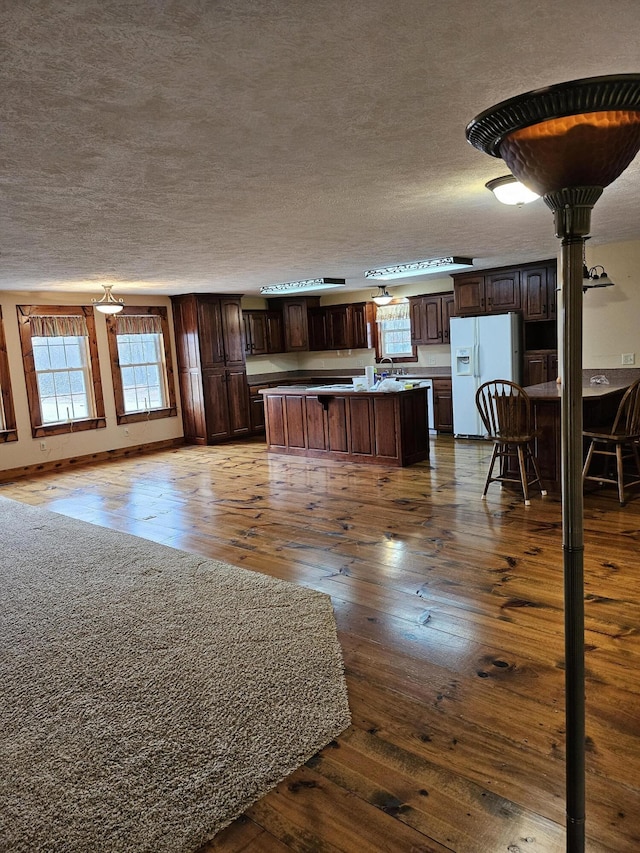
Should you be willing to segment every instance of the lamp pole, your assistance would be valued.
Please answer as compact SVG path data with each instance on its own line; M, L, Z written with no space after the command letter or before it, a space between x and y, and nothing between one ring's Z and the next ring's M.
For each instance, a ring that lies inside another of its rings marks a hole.
M556 235L561 239L560 270L563 304L561 327L563 361L562 384L561 461L565 650L566 782L566 853L585 853L585 672L584 649L584 538L582 468L582 282L584 242L590 230L591 210L604 189L624 171L640 149L640 73L582 79L535 90L505 101L478 115L466 128L467 141L484 152L504 160L518 180L542 197L554 215Z

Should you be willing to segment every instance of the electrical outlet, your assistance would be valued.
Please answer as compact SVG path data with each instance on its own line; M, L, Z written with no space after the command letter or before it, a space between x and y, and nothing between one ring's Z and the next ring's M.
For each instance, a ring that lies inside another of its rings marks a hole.
M427 364L433 367L436 363L436 357L433 355L429 355L427 358Z
M127 426L124 431L125 436L129 436L129 429Z
M362 359L357 359L356 364L357 367L364 367Z
M623 353L621 356L621 361L622 365L635 365L635 353Z
M40 444L40 450L42 451L46 451L47 449L47 445L45 441L41 441Z

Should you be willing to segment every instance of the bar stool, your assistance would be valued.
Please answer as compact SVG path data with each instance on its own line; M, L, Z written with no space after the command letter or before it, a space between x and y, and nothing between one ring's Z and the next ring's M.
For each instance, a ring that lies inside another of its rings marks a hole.
M495 380L481 384L476 393L476 404L488 436L494 443L493 452L482 496L484 501L490 483L497 482L521 483L525 505L530 506L529 486L538 484L543 496L547 494L541 479L538 463L532 449L532 442L536 435L531 426L531 400L522 387L515 383L505 380ZM517 460L519 478L509 474L508 458ZM500 474L493 477L494 465L500 459Z
M588 480L617 485L620 505L625 506L625 489L640 484L640 458L638 450L638 442L640 438L640 378L628 388L620 402L612 427L584 431L583 435L591 440L583 470L583 483ZM604 472L600 474L589 473L595 455L604 457ZM635 479L625 480L625 464L626 460L633 460L635 471L627 471L627 476ZM615 477L609 474L606 459L616 461Z

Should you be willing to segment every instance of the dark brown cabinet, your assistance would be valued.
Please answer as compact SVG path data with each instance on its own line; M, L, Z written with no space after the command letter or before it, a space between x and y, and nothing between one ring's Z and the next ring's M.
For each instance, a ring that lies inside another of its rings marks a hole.
M284 352L309 351L309 330L308 319L309 301L305 299L292 299L290 300L282 300L281 306L283 322Z
M245 350L245 355L258 355L283 352L282 315L277 311L253 310L251 311L243 311Z
M248 390L245 366L245 347L244 324L239 297L234 296L189 294L172 299L185 440L198 444L209 444L248 433L250 428Z
M528 351L524 353L523 366L523 385L528 386L556 380L558 375L558 360L557 351L553 350L542 350L540 351Z
M348 304L310 307L308 311L309 347L311 351L352 349L367 348L369 344L367 309L366 303Z
M556 272L555 265L551 266L544 265L536 268L522 270L521 277L521 288L523 317L525 321L539 321L554 320L556 316Z
M475 273L454 277L455 314L458 316L472 316L486 313L485 304L485 284L484 275Z
M501 313L521 310L520 271L510 269L490 273L485 271L484 291L485 295L485 309L487 313Z
M450 339L449 322L454 312L454 293L442 293L413 297L409 298L410 306L411 338L412 345L419 345L448 344Z
M434 412L434 424L435 428L438 432L453 433L452 383L450 379L433 379L433 386Z
M525 320L545 320L554 319L556 312L556 304L555 295L557 262L553 259L540 262L452 276L454 280L455 314L461 316L468 316L515 311L522 311Z

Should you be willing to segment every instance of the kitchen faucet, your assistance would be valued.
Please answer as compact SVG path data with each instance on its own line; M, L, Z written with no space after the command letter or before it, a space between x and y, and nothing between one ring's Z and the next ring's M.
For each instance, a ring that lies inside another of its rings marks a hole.
M390 362L390 375L394 374L393 373L393 362L392 358L387 356L380 359L379 364L380 368L382 364L382 363L386 361Z

